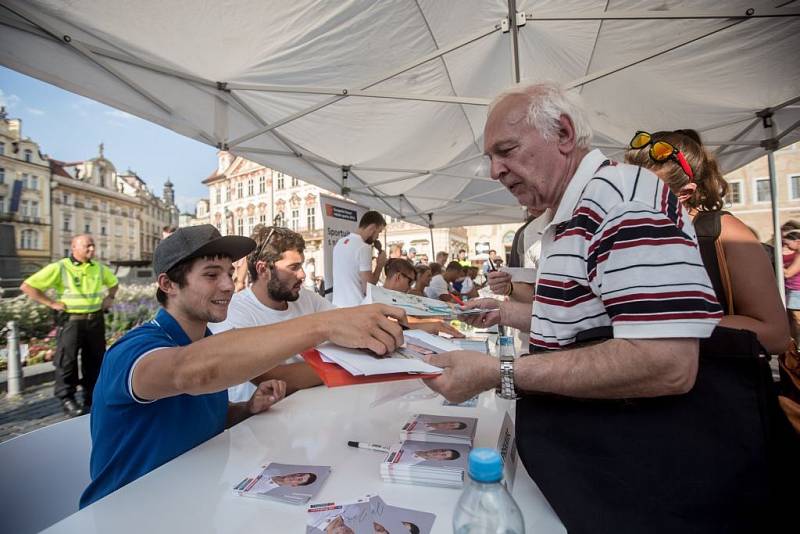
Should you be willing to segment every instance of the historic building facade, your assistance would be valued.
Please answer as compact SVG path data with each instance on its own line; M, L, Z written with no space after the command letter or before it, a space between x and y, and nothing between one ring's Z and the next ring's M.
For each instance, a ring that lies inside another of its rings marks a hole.
M136 196L125 194L114 165L104 157L102 144L98 157L78 162L63 162L51 159L52 179L53 211L54 215L52 259L55 260L69 254L71 240L76 234L88 233L94 237L96 246L96 258L105 262L141 259L140 222L142 203Z
M179 224L179 212L174 203L174 186L168 179L164 186L162 198L155 195L147 186L143 179L134 172L130 170L118 176L123 194L139 199L141 206L139 214L140 229L139 238L140 255L138 259L147 260L152 260L155 248L162 238L166 228L171 229L177 228Z
M322 261L322 222L319 195L323 190L298 179L222 150L218 155L218 169L202 182L209 187L209 198L198 201L195 224L209 223L216 226L223 235L249 235L257 224L285 226L300 233L306 241L306 258L314 257L318 267Z
M0 110L0 223L12 225L14 231L16 251L20 261L20 271L23 276L32 273L50 262L51 234L50 169L46 157L41 154L38 144L22 135L22 122L18 119L8 119L4 110Z

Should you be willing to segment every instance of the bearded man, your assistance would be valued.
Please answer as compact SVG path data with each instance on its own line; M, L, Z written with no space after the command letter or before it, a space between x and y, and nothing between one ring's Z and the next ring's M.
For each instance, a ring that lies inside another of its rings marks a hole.
M232 296L226 321L209 324L209 328L214 334L230 330L279 323L291 319L335 308L331 303L316 293L304 287L306 275L303 268L305 243L301 235L286 228L258 225L251 237L256 243L256 247L247 257L247 266L252 285ZM272 379L286 381L287 394L321 384L319 377L304 361L299 355L294 355L268 372L245 383L229 388L230 402L238 402L251 397L258 383Z

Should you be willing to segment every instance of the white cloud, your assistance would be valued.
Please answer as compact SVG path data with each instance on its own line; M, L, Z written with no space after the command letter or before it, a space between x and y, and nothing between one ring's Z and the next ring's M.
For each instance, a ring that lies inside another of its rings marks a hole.
M195 196L179 195L175 195L175 202L176 204L182 212L186 212L193 213L195 210L197 201L204 197Z
M14 94L6 95L2 89L0 89L0 106L4 107L8 110L15 108L21 101L20 97Z
M105 114L111 117L119 119L125 119L127 120L136 118L130 114L123 111L114 109L115 110L106 111Z
M26 108L26 111L31 114L40 116L45 114L45 111L40 109L34 108Z

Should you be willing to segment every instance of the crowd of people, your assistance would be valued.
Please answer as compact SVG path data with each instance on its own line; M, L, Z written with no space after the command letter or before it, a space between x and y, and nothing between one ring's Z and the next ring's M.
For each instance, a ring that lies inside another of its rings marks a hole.
M507 325L526 333L529 354L511 360L466 350L429 356L443 372L425 383L451 402L461 402L489 389L516 402L516 441L522 463L570 532L777 532L789 524L783 482L793 463L775 453L796 438L777 415L775 397L742 388L757 387L768 356L788 350L791 329L766 250L738 218L722 210L726 186L715 160L694 130L634 132L624 162L613 161L591 146L592 132L586 112L572 94L552 83L511 88L493 99L483 135L492 177L510 191L531 217L515 238L516 266L536 270L536 283L513 281L494 251L484 265L473 265L464 252L439 252L431 263L415 250L373 247L387 223L378 212L366 212L355 231L339 240L333 250L333 303L306 287L303 239L287 228L258 227L251 237L223 236L211 225L178 229L158 245L153 262L161 308L154 319L126 334L106 352L93 394L91 482L80 502L85 507L297 390L318 385L321 381L296 354L325 341L385 354L403 343L402 328L410 320L401 309L377 304L363 305L370 284L457 303L483 312L464 319L477 326ZM794 336L800 309L800 225L786 223L782 232L787 301ZM74 252L68 262L26 282L28 295L44 300L42 290L62 273L93 262ZM234 262L241 259L250 283L234 286ZM480 274L496 296L476 299ZM445 322L421 323L428 331L453 333ZM74 290L68 288L48 305L55 308ZM112 298L115 280L102 278ZM92 301L90 315L108 303Z

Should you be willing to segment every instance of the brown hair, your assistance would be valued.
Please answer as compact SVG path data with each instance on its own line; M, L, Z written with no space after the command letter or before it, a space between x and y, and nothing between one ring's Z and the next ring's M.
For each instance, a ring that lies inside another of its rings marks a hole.
M694 175L694 181L697 185L696 189L684 203L687 208L703 211L717 211L723 208L725 196L728 190L728 185L722 175L715 157L703 146L699 133L691 129L682 129L673 131L662 131L651 134L651 142L666 141L682 152ZM678 162L671 158L663 162L656 162L649 157L650 144L640 149L629 148L625 155L625 161L661 173L661 177L676 196L691 180Z
M387 279L395 274L399 273L404 274L410 278L416 279L416 271L411 261L404 258L392 258L387 261L384 268L384 272Z
M265 261L270 268L282 258L283 253L290 249L302 254L305 248L304 238L299 234L286 228L271 226L258 225L254 228L250 237L256 242L256 247L247 257L247 266L251 281L259 279L255 264L259 261Z
M379 212L375 211L367 211L362 217L359 223L359 228L365 228L371 224L375 224L377 227L381 228L385 227L387 223L384 218Z

